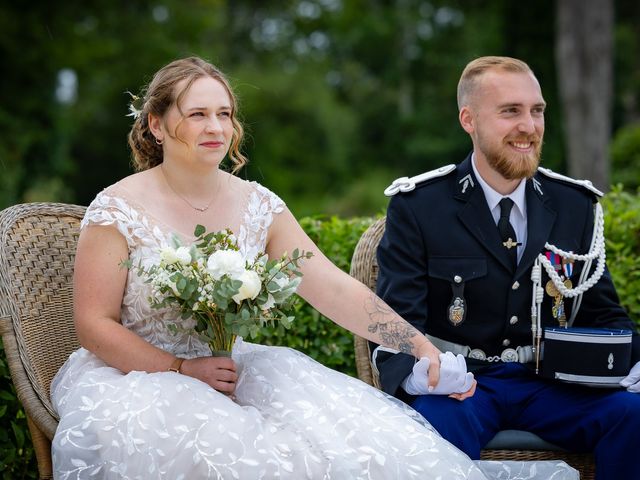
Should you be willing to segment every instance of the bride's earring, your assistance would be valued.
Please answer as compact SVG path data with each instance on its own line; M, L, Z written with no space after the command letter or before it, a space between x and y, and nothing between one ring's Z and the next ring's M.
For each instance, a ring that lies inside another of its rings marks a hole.
M163 144L163 140L156 137L155 140L156 144L161 145Z

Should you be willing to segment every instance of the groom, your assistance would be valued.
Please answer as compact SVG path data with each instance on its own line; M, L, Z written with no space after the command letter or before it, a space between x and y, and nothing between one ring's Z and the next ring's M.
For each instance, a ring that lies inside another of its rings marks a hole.
M472 139L473 151L460 165L450 165L411 179L400 178L384 192L393 197L388 208L385 233L378 250L379 267L378 294L402 316L428 335L441 350L465 354L468 370L473 371L478 385L474 396L462 402L415 387L427 384L413 368L413 359L406 355L377 351L376 361L383 390L404 399L425 416L445 438L477 460L483 447L501 429L529 430L547 441L573 452L594 452L598 479L639 478L633 457L637 455L640 420L640 341L633 323L620 305L608 271L595 272L595 284L585 292L572 326L633 330L631 357L618 389L600 389L541 378L535 371L536 348L532 339L532 311L540 311L542 327L557 327L572 318L575 303L549 288L542 299L532 298L532 269L539 254L550 252L549 245L580 254L590 252L594 228L594 207L600 194L589 182L577 181L538 167L544 131L545 104L537 78L524 62L506 57L481 57L467 64L458 86L459 122ZM562 274L567 288L578 283L583 263L573 257L556 261L554 268Z

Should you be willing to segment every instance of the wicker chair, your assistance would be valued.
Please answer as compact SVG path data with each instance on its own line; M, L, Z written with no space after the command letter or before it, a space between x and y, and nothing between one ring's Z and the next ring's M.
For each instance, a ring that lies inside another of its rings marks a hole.
M11 374L19 398L24 408L36 455L40 479L52 479L51 442L58 424L58 418L52 407L49 390L52 378L71 352L79 346L72 318L72 273L80 220L84 216L85 207L65 204L45 203L31 203L12 206L0 212L0 329Z
M580 472L580 478L584 480L593 480L595 475L595 466L592 454L577 454L564 451L548 443L531 433L513 430L509 430L498 433L482 452L481 458L485 460L520 460L524 461L561 459L565 461ZM375 292L377 282L378 270L376 251L385 228L385 218L380 218L370 226L360 239L353 254L350 274ZM360 379L370 385L380 388L379 380L373 371L371 366L369 344L363 337L354 336L357 372Z

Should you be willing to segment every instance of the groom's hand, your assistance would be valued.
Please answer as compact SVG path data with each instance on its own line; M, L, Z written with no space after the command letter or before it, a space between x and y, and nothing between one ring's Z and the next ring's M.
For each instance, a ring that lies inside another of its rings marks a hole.
M472 387L475 391L475 380L473 374L467 371L466 361L462 355L454 355L451 351L440 355L441 372L439 386L433 391L445 394L452 394L463 395L469 392Z
M625 378L620 381L620 385L625 388L630 392L635 393L640 393L640 362L637 362L631 369L629 373Z

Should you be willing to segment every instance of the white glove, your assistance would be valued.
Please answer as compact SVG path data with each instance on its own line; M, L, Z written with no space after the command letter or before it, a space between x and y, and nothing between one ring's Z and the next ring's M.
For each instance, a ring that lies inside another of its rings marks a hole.
M623 387L627 389L627 391L634 393L640 393L640 360L631 369L628 375L618 383Z
M462 393L468 391L472 386L474 377L472 373L467 372L466 363L462 355L455 355L449 352L439 354L440 362L440 378L438 383L432 391L428 391L428 370L430 363L428 357L423 357L414 365L412 374L407 377L403 383L402 386L406 392L412 395L422 395L427 394L448 395L452 393Z

